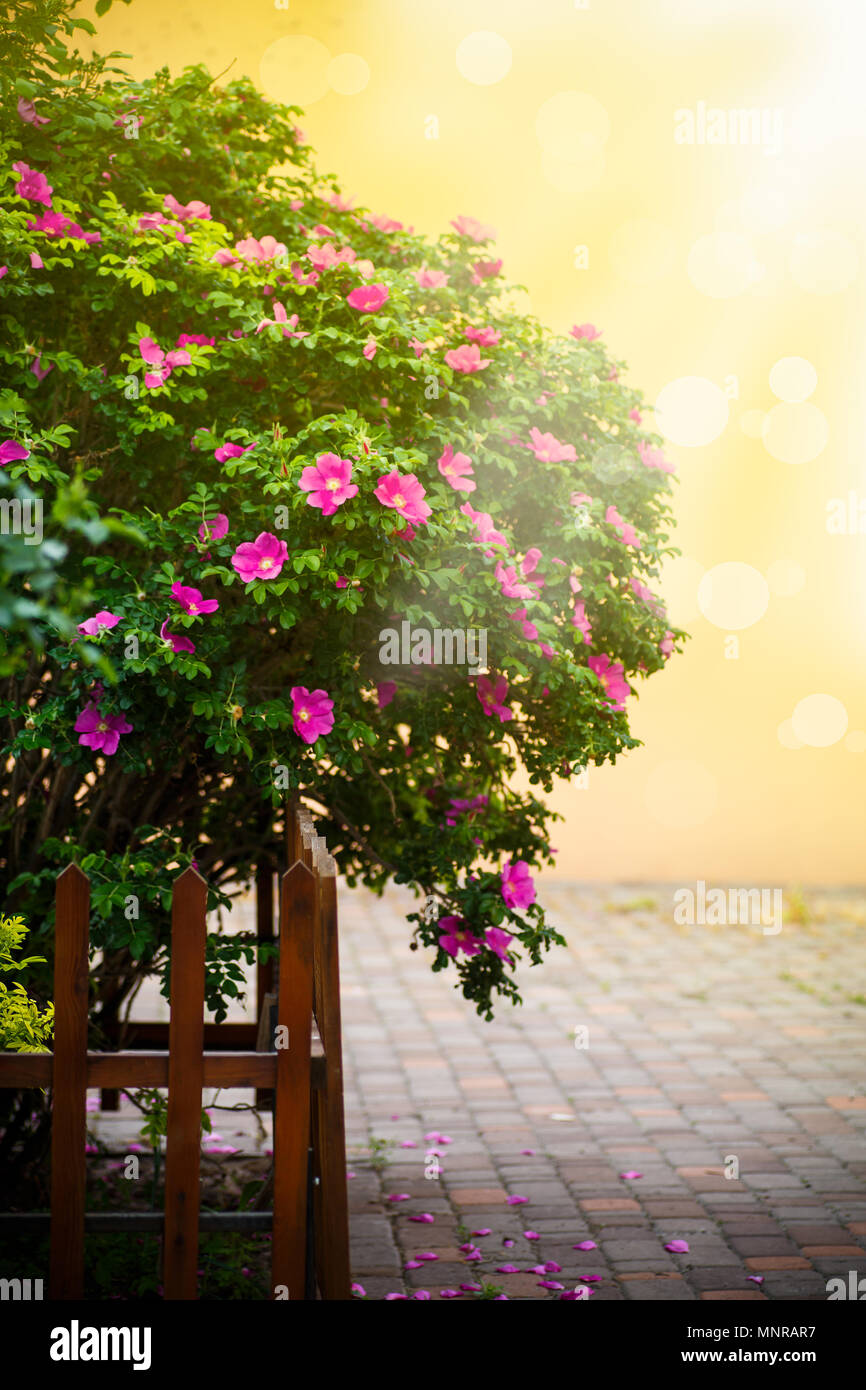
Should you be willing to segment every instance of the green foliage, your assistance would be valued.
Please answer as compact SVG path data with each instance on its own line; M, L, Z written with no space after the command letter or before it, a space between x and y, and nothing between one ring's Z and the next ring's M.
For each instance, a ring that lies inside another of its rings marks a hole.
M41 1009L20 981L13 981L11 987L0 979L0 1051L41 1052L49 1051L48 1043L52 1035L54 1010L52 1003ZM31 957L16 960L14 956L28 932L21 916L10 917L0 914L0 974L17 974L45 958Z
M432 243L391 220L350 206L315 168L292 109L270 103L244 78L221 84L200 66L136 81L110 58L84 59L69 48L79 21L65 0L24 0L18 8L0 132L0 240L8 273L0 282L0 362L11 391L1 420L30 455L7 466L8 481L42 496L59 544L28 571L4 558L16 631L1 697L12 776L0 799L0 850L20 905L48 924L55 868L73 857L95 879L93 944L125 962L129 989L147 970L166 969L170 877L194 856L218 903L250 873L290 795L311 806L349 884L409 883L434 909L410 915L415 937L487 1017L497 994L517 1001L513 961L538 962L558 938L536 902L520 911L503 902L500 872L507 863L550 864L548 793L557 775L614 760L638 742L588 660L606 655L632 684L660 669L679 638L647 588L670 553L669 479L639 423L640 398L600 339L554 336L517 310L484 230L459 223ZM387 667L379 662L381 632L405 619L418 627L485 629L492 679L507 678L510 721L485 712L472 673L450 665ZM350 461L358 493L326 517L298 485L304 470L329 452ZM238 992L247 940L227 937L210 945L208 1003L220 1010ZM392 472L418 477L432 514L415 532L375 495L379 478ZM486 544L437 464L448 446L473 460L472 508L491 515L502 540ZM453 961L438 944L443 915L460 916L478 937L498 925L512 936L507 956L486 948ZM286 542L289 558L275 578L242 582L231 558L264 531ZM291 690L325 690L333 703L334 727L311 745L300 739ZM90 707L132 726L111 754L81 744L75 721ZM498 335L478 372L464 373L445 357L481 328ZM215 614L186 614L171 594L178 581L220 602ZM19 195L19 163L50 184L52 223L37 198ZM360 314L347 295L372 282L389 291L376 313ZM120 616L117 625L83 641L72 628L101 609ZM149 342L182 354L168 376L145 360ZM97 978L97 999L106 1017L118 1007L117 990ZM229 517L227 536L198 532L219 513ZM576 593L592 626L590 646L577 622ZM376 685L393 678L397 695L382 705ZM163 625L196 649L173 651ZM637 535L626 545L610 507ZM569 447L545 451L533 429ZM350 250L323 268L324 247ZM473 811L454 813L454 803L481 798ZM422 269L447 277L431 287Z

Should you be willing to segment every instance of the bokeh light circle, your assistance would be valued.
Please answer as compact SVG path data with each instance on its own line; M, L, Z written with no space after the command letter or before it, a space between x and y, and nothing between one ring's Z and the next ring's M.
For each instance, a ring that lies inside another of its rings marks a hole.
M829 435L829 425L821 409L808 402L794 403L783 401L768 412L763 435L764 446L771 455L778 460L792 465L800 465L814 460L825 448Z
M459 72L467 81L480 86L490 86L500 81L510 72L513 59L511 47L503 37L494 31L483 30L471 33L458 44L456 52L456 64Z
M779 400L789 403L802 403L814 392L818 381L818 374L811 362L803 358L794 356L779 359L770 370L769 377L770 388Z
M704 617L715 626L727 632L743 630L758 622L766 613L770 599L769 587L765 578L757 569L743 562L730 561L717 565L706 572L700 582L697 598L699 608Z
M330 50L316 38L308 35L286 35L271 43L262 54L259 69L261 84L267 96L282 103L308 106L321 99L330 89L328 70L331 59Z
M327 70L328 82L334 91L342 95L354 95L365 89L370 79L370 67L364 58L357 54L343 53L332 59Z
M795 734L804 744L814 747L828 747L838 742L846 733L848 726L848 716L844 705L835 697L820 692L806 697L798 702L791 717L791 723Z
M698 376L688 376L675 379L664 386L657 396L654 407L656 422L659 430L670 442L686 447L698 447L711 443L721 435L729 419L729 402L724 392L709 379Z

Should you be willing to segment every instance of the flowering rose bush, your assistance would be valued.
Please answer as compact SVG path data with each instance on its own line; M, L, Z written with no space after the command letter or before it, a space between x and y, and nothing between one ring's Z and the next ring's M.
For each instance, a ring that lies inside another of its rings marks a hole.
M512 969L521 955L537 963L556 936L537 901L533 873L552 858L544 793L555 779L634 747L627 712L639 681L661 668L678 640L650 586L668 546L670 466L641 425L641 400L591 324L558 338L514 307L487 225L461 214L435 242L356 205L316 172L293 110L266 102L245 79L218 86L201 67L144 80L67 53L73 10L43 25L41 0L25 0L14 39L18 102L4 102L0 167L3 470L11 484L27 485L50 506L72 486L85 487L100 536L72 531L57 565L66 592L87 596L63 626L46 619L25 668L11 671L2 693L8 776L0 809L0 846L18 910L49 921L53 874L74 857L93 878L93 941L106 952L98 999L108 1017L142 972L165 964L167 887L178 867L195 861L219 897L248 874L291 797L311 806L349 883L406 882L424 895L413 935L488 1016L496 993L517 998ZM380 666L379 633L398 620L428 629L485 629L488 669L429 664ZM214 937L209 946L208 1002L219 1008L238 988L238 939Z

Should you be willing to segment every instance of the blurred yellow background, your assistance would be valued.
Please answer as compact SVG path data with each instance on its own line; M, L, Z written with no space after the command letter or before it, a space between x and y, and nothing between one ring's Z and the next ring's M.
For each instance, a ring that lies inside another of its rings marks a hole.
M673 621L693 632L693 641L630 702L633 731L646 743L612 769L590 770L585 788L560 786L554 800L567 822L554 830L559 876L571 879L722 881L745 885L866 881L864 774L866 770L866 471L864 467L864 240L866 125L862 71L866 6L855 0L429 0L134 0L98 21L98 48L128 51L137 75L195 62L251 77L272 97L305 105L302 125L322 171L333 171L360 203L435 236L462 212L496 226L506 277L527 287L526 306L557 331L593 321L646 397L681 480L674 493L681 558L669 567L663 588Z

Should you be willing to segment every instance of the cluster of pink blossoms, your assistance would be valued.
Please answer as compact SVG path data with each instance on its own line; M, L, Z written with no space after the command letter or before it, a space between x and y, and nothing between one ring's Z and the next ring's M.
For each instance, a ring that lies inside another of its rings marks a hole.
M183 228L184 223L191 220L211 220L211 211L209 206L199 200L191 200L189 204L181 204L172 194L166 194L162 206L172 215L167 218L163 212L157 211L143 214L137 222L136 230L141 233L164 229L172 233L179 242L189 243L193 240Z
M145 386L149 389L157 389L164 384L176 367L190 365L192 360L189 351L182 346L165 351L150 337L145 337L139 340L138 346L141 357L152 370L145 373Z
M485 945L504 961L510 963L511 959L507 953L507 949L512 939L512 934L498 927L487 928L482 937L476 935L465 920L455 915L448 915L439 919L437 926L440 930L438 945L455 960L461 950L468 958L477 955ZM535 901L536 891L526 860L517 860L505 865L500 874L500 889L503 900L509 909L517 911L525 910ZM487 797L480 797L464 804L467 809L473 809L481 803L486 805Z
M82 712L78 715L74 727L75 732L79 734L78 744L110 757L117 751L120 735L133 731L133 725L120 715L105 714L100 707L104 694L104 687L98 681L92 689L91 696ZM77 629L80 635L98 638L101 633L113 629L121 620L121 616L106 610L99 610L96 614L78 624Z
M436 927L443 928L438 938L438 945L455 960L461 950L468 958L477 955L485 945L503 960L510 962L506 949L513 935L500 928L494 927L486 929L482 939L475 935L463 918L455 915L448 915L439 919Z
M16 161L11 166L19 178L15 186L15 194L28 201L40 203L49 211L28 222L28 229L40 231L49 238L67 237L90 245L101 242L101 233L88 233L66 216L56 211L51 211L53 186L49 185L44 174L32 168L22 161ZM38 253L31 253L31 265L35 268L42 268L42 261ZM39 122L46 118L34 118Z

